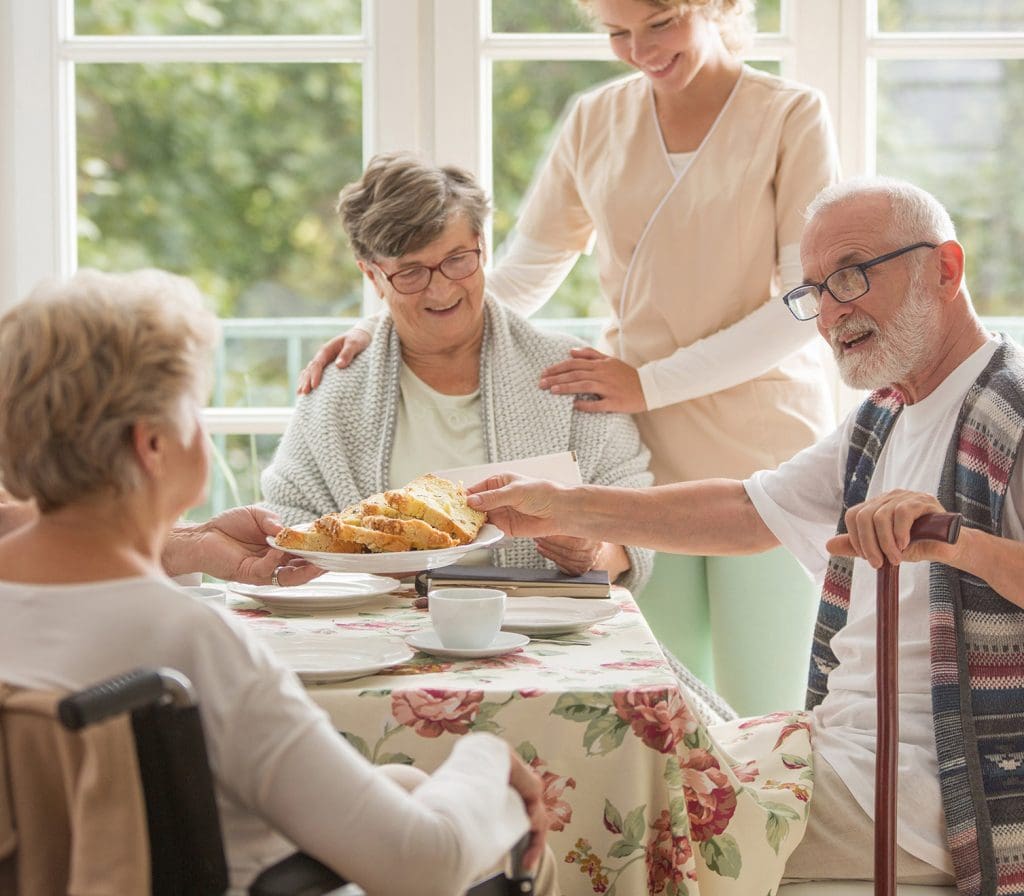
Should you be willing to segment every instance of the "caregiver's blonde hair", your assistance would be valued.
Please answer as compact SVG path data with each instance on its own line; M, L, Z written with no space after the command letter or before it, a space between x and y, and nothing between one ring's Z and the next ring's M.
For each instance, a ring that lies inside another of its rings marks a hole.
M74 501L107 492L121 495L140 484L132 438L134 423L141 421L168 428L183 439L192 438L196 421L192 408L207 395L213 348L218 337L217 321L192 281L155 269L115 275L84 268L67 281L45 280L0 319L0 480L16 499L34 499L42 512L52 511Z
M732 55L739 56L749 46L755 30L754 21L754 3L750 0L641 0L655 9L697 10L715 24L726 48ZM594 16L590 0L577 0L578 4L589 14Z

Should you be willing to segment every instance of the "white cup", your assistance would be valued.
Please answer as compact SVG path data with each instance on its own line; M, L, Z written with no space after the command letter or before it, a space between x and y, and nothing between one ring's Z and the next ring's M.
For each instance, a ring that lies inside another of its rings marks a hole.
M432 624L443 647L454 649L478 649L488 647L494 640L502 623L506 601L506 593L498 589L471 587L453 587L431 590L427 599Z

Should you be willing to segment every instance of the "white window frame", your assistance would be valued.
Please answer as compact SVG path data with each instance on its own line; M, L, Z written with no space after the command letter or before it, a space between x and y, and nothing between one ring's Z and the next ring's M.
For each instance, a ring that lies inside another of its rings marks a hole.
M72 36L72 0L9 0L0 7L0 309L12 304L45 275L67 276L75 267L74 63L79 62L205 61L210 62L357 62L363 65L363 147L365 155L388 149L412 149L435 161L460 164L474 171L488 190L492 184L490 108L492 62L503 59L611 59L606 39L599 35L490 35L490 0L363 0L363 34L358 36L192 37L105 38ZM938 58L949 59L1024 59L1024 34L879 34L871 25L876 19L876 0L783 0L781 33L757 35L750 57L780 61L782 73L823 91L835 124L844 174L872 172L875 161L875 68L879 59ZM219 432L279 432L288 416L286 408L261 411L212 410L210 418ZM369 290L364 294L364 310L374 310L376 299Z

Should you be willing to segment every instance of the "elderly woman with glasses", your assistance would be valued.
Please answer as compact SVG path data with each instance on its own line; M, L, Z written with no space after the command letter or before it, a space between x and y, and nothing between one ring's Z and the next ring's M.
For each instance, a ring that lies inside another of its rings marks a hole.
M574 409L574 397L538 389L541 372L580 343L571 337L544 333L486 295L483 232L489 201L470 175L458 169L434 167L406 154L383 154L371 160L361 180L343 188L337 208L360 267L386 305L387 314L366 351L346 369L330 368L319 389L301 399L272 464L263 475L265 502L287 524L302 523L387 488L399 487L424 472L568 451L575 451L585 483L635 487L649 484L648 455L628 414L589 415ZM637 589L648 577L652 553L621 545L566 537L522 539L494 551L491 561L500 566L555 567L575 575L593 568L608 570L613 580Z

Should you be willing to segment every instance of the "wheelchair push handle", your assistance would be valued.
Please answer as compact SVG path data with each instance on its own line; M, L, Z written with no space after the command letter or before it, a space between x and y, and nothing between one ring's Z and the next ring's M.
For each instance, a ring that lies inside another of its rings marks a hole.
M77 730L119 714L129 712L154 703L172 702L176 705L192 705L195 701L195 694L187 677L172 669L141 668L107 679L64 698L58 705L58 715L64 727L70 730Z

